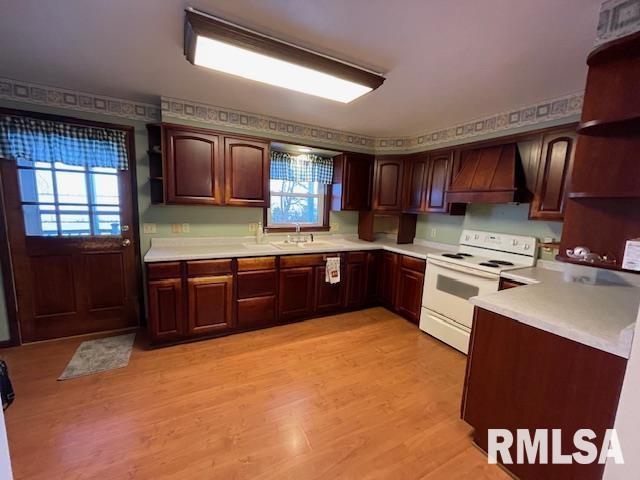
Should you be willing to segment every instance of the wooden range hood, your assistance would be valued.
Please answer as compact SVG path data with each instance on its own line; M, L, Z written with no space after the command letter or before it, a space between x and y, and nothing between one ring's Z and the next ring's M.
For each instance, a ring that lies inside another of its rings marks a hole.
M509 203L522 201L526 190L522 186L524 182L524 176L516 143L507 144L464 151L460 153L460 168L452 180L450 188L446 192L446 198L448 203Z

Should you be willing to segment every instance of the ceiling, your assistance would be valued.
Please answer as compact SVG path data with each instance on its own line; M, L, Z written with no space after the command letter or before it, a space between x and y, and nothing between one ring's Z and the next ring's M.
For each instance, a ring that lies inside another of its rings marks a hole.
M3 0L0 21L0 76L91 93L156 103L162 95L378 137L410 135L442 128L584 89L586 74L585 59L595 39L600 0L346 0L118 0L58 0L50 3L39 0ZM377 90L346 105L226 75L189 64L183 56L183 9L189 5L294 43L385 73L388 80Z

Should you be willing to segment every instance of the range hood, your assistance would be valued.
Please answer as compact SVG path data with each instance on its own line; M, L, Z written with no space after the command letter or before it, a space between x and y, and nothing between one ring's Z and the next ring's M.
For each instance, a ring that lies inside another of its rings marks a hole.
M517 146L515 143L462 151L460 155L460 167L457 174L453 177L450 188L446 190L446 198L448 203L510 203L522 201L526 190L524 186L524 176Z

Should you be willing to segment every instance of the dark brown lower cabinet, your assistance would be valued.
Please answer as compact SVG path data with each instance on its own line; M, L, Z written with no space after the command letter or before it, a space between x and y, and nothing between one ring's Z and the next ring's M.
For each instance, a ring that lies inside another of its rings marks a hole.
M229 329L233 326L233 275L228 275L188 278L187 283L188 295L188 324L187 335L193 335L208 334Z
M478 446L486 451L488 447L488 430L492 428L508 429L516 437L516 429L528 429L533 436L533 429L562 429L562 453L574 453L573 436L578 429L591 429L597 434L595 442L600 453L605 430L613 427L627 361L623 358L523 324L504 316L476 307L467 363L467 369L461 409L462 418L474 428L473 439ZM598 463L585 465L574 464L520 464L504 465L508 470L521 480L596 480L602 477L604 466ZM509 449L513 459L517 458L515 445Z
M383 305L393 308L395 299L395 295L397 283L397 268L399 256L398 254L390 252L383 252L381 262L379 273L380 274L378 284L378 296Z
M341 266L341 282L332 284L325 281L325 275L326 269L323 265L315 268L315 308L314 313L322 313L335 311L343 308L345 296L345 268Z
M356 308L361 307L365 304L367 295L367 263L364 261L356 263L348 263L346 269L346 306L349 308Z
M183 334L185 329L182 278L169 278L167 279L153 280L148 282L149 330L154 341L161 342L176 340Z
M292 320L298 317L310 316L313 312L314 306L314 267L310 266L286 268L280 269L279 278L279 320L282 321Z
M419 317L425 261L389 252L369 251L328 254L308 254L280 256L151 263L147 266L149 327L152 340L154 344L170 343L271 326L286 322L375 305L382 300L386 306L417 324ZM325 283L325 262L327 257L339 255L341 259L341 281L336 284Z
M420 319L422 292L424 281L424 273L417 272L406 268L401 268L399 273L396 300L396 307L397 311L408 319L413 323L418 324Z

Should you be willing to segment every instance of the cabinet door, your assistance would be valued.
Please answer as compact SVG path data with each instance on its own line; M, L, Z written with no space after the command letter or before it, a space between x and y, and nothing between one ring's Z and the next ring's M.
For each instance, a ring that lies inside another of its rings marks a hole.
M382 257L379 281L379 288L378 295L380 299L386 306L393 307L394 303L397 280L397 271L398 255L390 252L383 252Z
M228 137L224 138L225 163L225 180L224 187L226 204L236 206L267 207L269 196L269 143Z
M186 327L184 324L184 311L182 281L180 278L169 278L171 279L154 280L148 282L148 290L149 332L154 341L166 341L178 339L185 333Z
M367 252L366 265L366 304L375 304L378 300L379 281L380 279L379 275L381 259L381 253L377 250L372 252Z
M405 174L404 199L403 204L403 211L411 213L422 213L428 186L429 160L427 155L423 155L407 157L404 164Z
M315 268L315 311L319 313L335 311L343 307L344 303L345 281L345 268L341 267L341 281L334 284L329 283L325 281L325 273L326 269L323 265Z
M445 192L448 187L450 180L452 163L453 151L450 151L431 155L429 161L428 184L423 211L430 212L445 212L449 209L445 199Z
M361 263L347 264L346 281L346 306L349 308L356 308L364 305L367 293L367 264L363 262Z
M534 219L555 220L562 220L564 215L564 207L575 150L576 134L570 131L553 134L548 134L543 137L542 151L534 196L530 210L530 218Z
M200 277L188 279L188 335L194 335L212 333L230 328L233 324L232 306L233 302L233 275L223 275L222 276Z
M371 195L373 183L373 179L374 157L370 155L348 153L344 155L342 178L342 210L369 210L371 207Z
M218 136L194 131L169 128L165 132L165 155L167 203L192 204L221 204L220 166L218 160Z
M395 155L397 156L382 156L376 158L375 167L373 210L379 211L398 212L402 210L402 185L404 157Z
M408 319L413 323L418 324L420 316L424 278L424 274L411 270L402 267L399 272L397 289L396 302L395 306L397 311Z
M280 270L279 279L279 318L281 321L304 317L313 314L314 267L308 266L304 267L284 268Z

